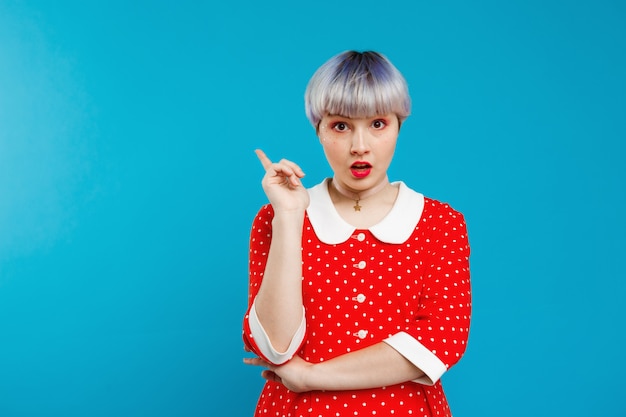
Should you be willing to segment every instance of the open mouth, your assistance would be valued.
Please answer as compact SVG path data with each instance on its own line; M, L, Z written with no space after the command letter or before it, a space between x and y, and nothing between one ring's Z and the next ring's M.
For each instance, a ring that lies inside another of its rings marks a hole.
M366 162L362 162L358 161L351 165L350 169L352 173L352 175L358 178L362 178L368 176L372 168L371 164L370 164Z

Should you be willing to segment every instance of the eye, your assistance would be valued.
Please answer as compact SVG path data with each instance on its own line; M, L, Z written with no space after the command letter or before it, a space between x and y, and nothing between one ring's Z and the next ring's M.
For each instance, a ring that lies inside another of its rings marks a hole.
M337 122L333 124L333 128L334 130L339 132L343 132L348 130L348 125L344 122Z
M386 122L384 120L380 119L377 119L373 121L371 125L374 129L378 130L382 129L386 126Z

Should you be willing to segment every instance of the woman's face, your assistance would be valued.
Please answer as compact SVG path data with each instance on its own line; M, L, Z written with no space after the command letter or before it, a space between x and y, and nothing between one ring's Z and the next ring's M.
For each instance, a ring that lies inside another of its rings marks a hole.
M399 122L396 114L388 114L365 118L350 118L337 115L328 115L323 117L319 124L318 135L328 161L335 175L335 180L339 181L346 188L356 193L367 190L387 180L387 171L394 153L399 131Z

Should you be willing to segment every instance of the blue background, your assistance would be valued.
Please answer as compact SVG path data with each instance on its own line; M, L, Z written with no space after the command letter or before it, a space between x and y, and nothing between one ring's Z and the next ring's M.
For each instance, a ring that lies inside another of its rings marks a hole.
M443 378L455 416L625 416L624 385L626 211L626 5L618 1L320 1L316 2L102 1L5 1L0 2L0 416L250 416L262 384L258 369L244 367L240 328L246 302L247 238L253 216L266 199L259 185L263 172L252 150L261 146L270 157L295 159L306 171L305 185L312 186L331 173L303 111L303 90L314 70L332 55L347 49L374 49L385 53L407 77L414 102L413 114L403 127L390 178L450 204L467 215L472 249L474 312L469 348L464 359Z

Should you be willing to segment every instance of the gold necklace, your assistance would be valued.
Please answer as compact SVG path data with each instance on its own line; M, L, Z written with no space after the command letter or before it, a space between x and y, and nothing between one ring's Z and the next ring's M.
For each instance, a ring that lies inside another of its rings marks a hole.
M350 199L355 201L355 205L353 207L355 212L360 211L362 207L359 203L361 200L374 195L378 193L384 189L389 183L387 176L385 180L373 187L360 193L354 193L348 190L341 186L337 180L333 176L332 184L336 191L343 196Z

